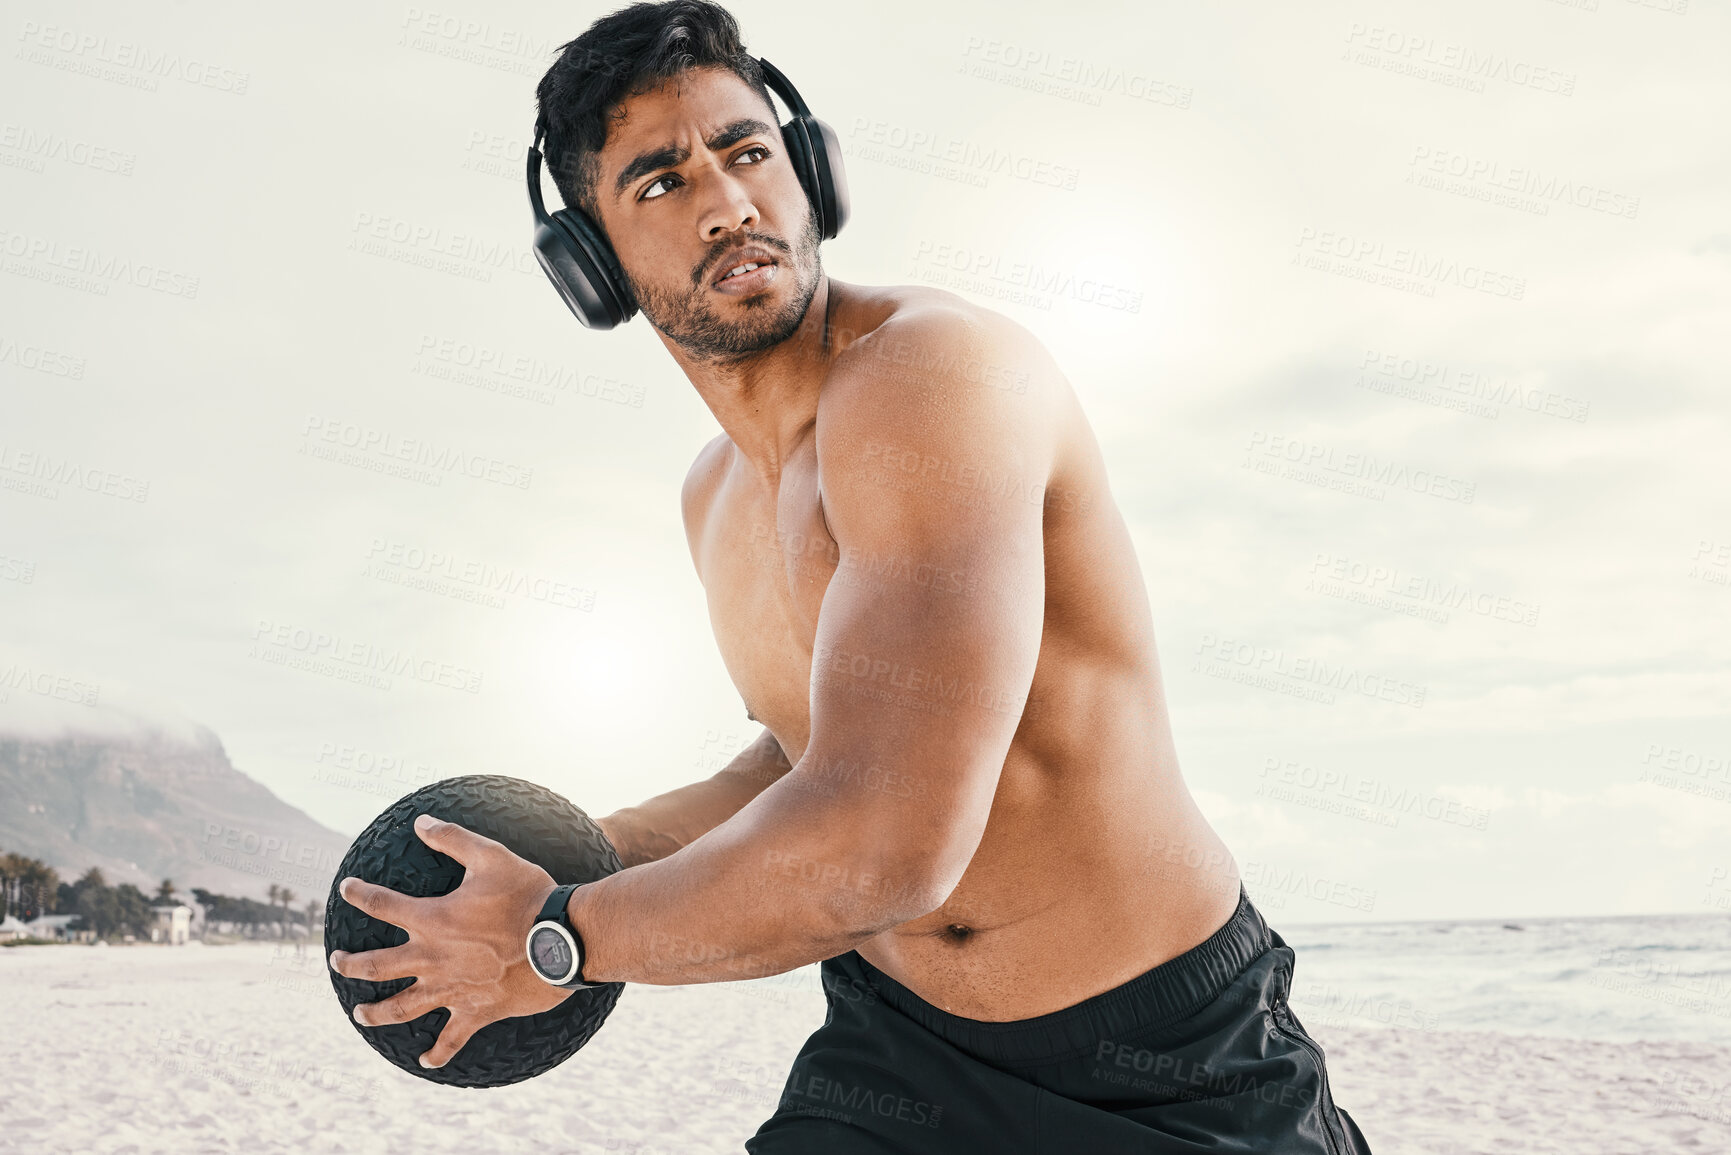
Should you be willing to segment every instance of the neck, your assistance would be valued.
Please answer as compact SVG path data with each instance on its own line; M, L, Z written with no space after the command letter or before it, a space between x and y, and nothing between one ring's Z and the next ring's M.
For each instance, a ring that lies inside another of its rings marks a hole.
M735 361L697 360L662 334L662 340L737 449L762 479L773 484L779 478L782 466L816 418L818 397L834 354L827 327L832 303L832 281L823 275L796 333L774 346Z

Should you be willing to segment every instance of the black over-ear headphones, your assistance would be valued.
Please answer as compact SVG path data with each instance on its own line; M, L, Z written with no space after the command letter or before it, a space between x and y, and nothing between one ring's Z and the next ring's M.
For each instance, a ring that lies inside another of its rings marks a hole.
M597 224L583 210L572 208L547 213L541 190L542 143L545 127L544 117L537 121L534 143L527 153L528 192L535 220L533 245L536 259L572 312L588 328L606 331L630 319L639 308L612 247ZM812 114L787 77L766 60L758 58L767 85L792 112L790 121L780 126L782 140L799 181L811 204L820 236L827 240L837 235L849 216L849 199L839 140L832 128Z

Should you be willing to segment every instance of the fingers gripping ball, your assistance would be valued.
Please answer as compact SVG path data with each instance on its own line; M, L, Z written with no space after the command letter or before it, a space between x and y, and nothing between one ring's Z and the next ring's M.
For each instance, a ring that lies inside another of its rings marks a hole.
M580 808L544 787L506 776L474 775L447 779L427 785L392 804L357 837L336 872L336 881L351 876L417 897L440 896L455 890L465 876L462 864L426 845L413 829L414 817L425 812L493 839L544 869L559 883L589 882L621 870L621 861L599 827ZM418 1058L434 1044L450 1015L441 1007L406 1023L356 1027L369 1044L398 1067L434 1082L467 1087L501 1086L542 1074L571 1056L591 1038L616 1003L624 984L615 983L574 991L551 1011L500 1020L480 1029L447 1064L423 1069ZM409 940L403 929L371 917L341 898L334 883L325 908L325 951L359 952L401 945ZM332 984L351 1024L355 1005L383 1000L411 986L410 978L376 982L330 972Z

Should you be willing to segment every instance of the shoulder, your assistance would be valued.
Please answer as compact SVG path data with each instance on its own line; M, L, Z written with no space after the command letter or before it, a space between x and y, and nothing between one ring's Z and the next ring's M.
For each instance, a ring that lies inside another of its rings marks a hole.
M903 298L881 322L856 338L837 357L819 400L819 452L844 446L868 434L892 431L905 434L924 426L933 434L979 432L978 423L1047 431L1069 388L1051 355L1031 332L1012 320L943 290L923 290Z
M946 292L922 292L905 297L890 314L838 354L820 396L816 434L821 493L829 513L866 503L878 507L877 518L918 517L937 522L980 512L976 501L990 491L1040 489L1052 473L1068 412L1069 386L1042 344L1020 324Z

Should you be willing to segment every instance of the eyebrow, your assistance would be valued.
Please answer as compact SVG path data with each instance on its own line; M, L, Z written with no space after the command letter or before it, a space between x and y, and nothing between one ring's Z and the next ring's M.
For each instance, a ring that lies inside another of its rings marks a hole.
M679 165L689 159L690 151L680 146L668 145L639 154L624 166L616 180L614 194L616 198L624 193L628 187L642 177L658 170ZM733 121L719 129L704 142L711 151L719 151L753 135L773 136L774 132L770 125L756 118L745 117Z

